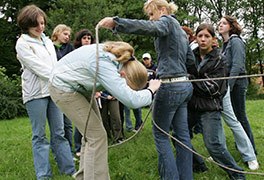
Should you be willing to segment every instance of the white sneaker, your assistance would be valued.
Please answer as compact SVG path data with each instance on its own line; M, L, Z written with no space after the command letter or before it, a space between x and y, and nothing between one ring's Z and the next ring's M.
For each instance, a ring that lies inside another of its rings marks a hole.
M247 163L250 170L255 170L259 169L259 165L257 160L251 160L253 161L248 161Z

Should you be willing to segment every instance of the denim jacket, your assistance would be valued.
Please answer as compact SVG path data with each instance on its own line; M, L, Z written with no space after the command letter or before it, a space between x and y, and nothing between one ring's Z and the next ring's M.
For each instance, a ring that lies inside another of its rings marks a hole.
M245 46L245 44L241 38L237 35L233 34L234 35L231 35L225 49L222 49L222 54L226 56L229 76L234 76L245 75L246 73L246 69L245 65L246 61ZM239 83L244 83L247 87L247 79L243 78L244 79L231 79L229 80L230 90L232 91L234 84Z
M137 20L133 20L116 17L114 19L116 25L113 31L126 33L130 34L149 35L154 37L155 41L154 43L158 58L157 77L161 79L164 78L186 76L187 74L187 70L186 66L193 65L195 59L191 49L190 48L187 37L185 33L182 29L179 23L173 15L162 15L158 21Z

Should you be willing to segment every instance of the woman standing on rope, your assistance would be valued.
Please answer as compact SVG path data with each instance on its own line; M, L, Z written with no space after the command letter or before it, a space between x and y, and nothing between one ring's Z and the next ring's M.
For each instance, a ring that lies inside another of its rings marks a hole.
M119 32L144 35L149 35L155 37L155 46L158 58L157 77L161 80L162 84L156 94L153 109L153 118L156 124L166 132L173 130L177 139L187 146L191 148L191 144L187 120L187 104L192 94L192 84L189 82L176 82L179 81L188 80L186 63L187 64L194 62L194 57L189 45L186 34L184 32L173 14L177 10L177 6L172 2L169 3L165 0L153 0L145 2L144 6L144 11L149 17L149 21L145 20L134 20L115 17L107 17L101 20L97 25ZM178 179L191 180L193 179L192 168L192 152L178 144L176 144L177 157L175 159L170 139L167 135L162 132L155 126L153 126L153 133L156 147L158 154L158 168L161 179L178 180Z
M103 88L124 104L130 107L135 108L150 105L153 95L159 87L161 81L157 80L150 81L148 89L140 90L146 86L147 80L147 72L144 66L134 58L134 49L128 43L122 42L107 42L103 44L99 44L99 63L97 72L96 44L81 47L64 56L55 66L51 75L50 82L50 93L53 100L58 106L74 123L80 132L83 134L85 142L84 153L82 154L79 171L74 175L76 179L95 180L110 180L108 168L108 150L107 135L101 119L100 112L94 97L90 105L95 76L97 76L97 91ZM89 109L91 110L89 114Z

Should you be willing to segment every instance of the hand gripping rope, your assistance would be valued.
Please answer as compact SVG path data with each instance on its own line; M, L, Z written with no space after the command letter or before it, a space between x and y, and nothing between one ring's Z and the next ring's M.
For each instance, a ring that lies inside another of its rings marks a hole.
M158 126L152 118L153 125L155 125L161 132L165 134L183 147L187 149L193 153L199 156L209 162L211 162L225 169L235 172L244 174L248 174L264 176L264 173L254 172L245 171L241 171L231 168L230 168L218 163L211 158L208 158L194 151L176 138L171 135ZM96 68L94 80L94 84L91 97L90 103L90 107L88 113L88 117L85 126L84 134L86 134L89 119L93 103L95 102L94 97L96 88L96 84L99 67L99 37L98 32L99 28L99 24L97 24L95 29L96 31ZM263 74L254 74L252 75L233 76L227 77L210 78L204 79L199 79L189 80L177 81L177 83L180 82L196 82L212 80L225 80L237 78L258 77L264 76ZM142 125L139 127L138 131L127 139L119 143L114 144L107 147L110 148L115 147L129 141L135 137L142 129L149 115L152 110L153 103L152 103L146 116L143 121ZM122 40L118 34L116 34L120 40ZM84 137L85 142L87 142L87 140L85 136Z

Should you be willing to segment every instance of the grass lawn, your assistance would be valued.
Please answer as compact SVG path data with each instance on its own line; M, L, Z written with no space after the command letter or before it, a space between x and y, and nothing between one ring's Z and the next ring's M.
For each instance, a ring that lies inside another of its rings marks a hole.
M149 116L142 131L141 131L131 140L121 145L113 147L109 149L109 164L111 179L114 180L138 180L142 179L147 180L158 180L159 178L157 170L157 156L151 130L151 120ZM0 180L28 180L35 179L31 146L31 126L28 118L19 118L12 120L0 120ZM258 160L260 164L260 168L257 172L259 173L264 172L262 164L264 161L264 145L263 141L264 131L264 100L256 100L254 101L247 101L247 111L255 139L258 152ZM201 180L221 180L228 179L227 174L219 167L209 162L206 162L209 169L206 173L194 174L194 179ZM246 171L250 171L243 162L239 152L235 149L233 136L230 130L225 125L225 130L228 148L231 153L240 166ZM208 158L208 154L204 146L201 135L196 135L192 141L194 146L199 153ZM65 180L72 179L71 177L61 176L58 171L57 167L52 155L50 156L54 180ZM252 180L264 179L264 176L256 175L246 175L247 179ZM146 117L148 109L143 109L143 118ZM133 133L126 132L127 137L131 136Z

